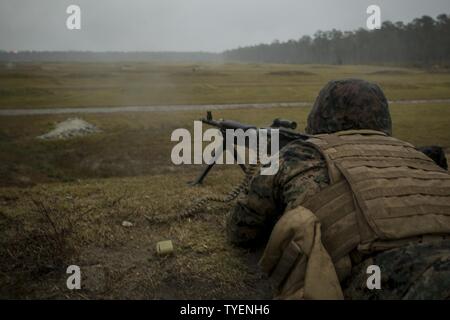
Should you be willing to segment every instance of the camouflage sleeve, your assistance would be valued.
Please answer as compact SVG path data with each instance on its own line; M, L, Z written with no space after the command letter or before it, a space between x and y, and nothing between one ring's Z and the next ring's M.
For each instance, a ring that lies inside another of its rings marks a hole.
M278 202L274 194L276 187L274 184L274 176L268 176L258 175L251 181L248 192L239 197L236 205L229 216L227 224L227 233L229 241L233 244L246 247L255 246L265 238L271 224L269 220L273 219L277 212L277 206Z
M270 176L257 175L251 182L248 191L239 198L236 205L230 213L227 223L227 235L230 242L237 245L247 247L259 245L268 238L273 227L286 208L292 208L294 202L310 192L315 192L318 188L317 184L321 182L327 182L325 163L320 154L315 148L299 140L286 145L280 152L279 167L277 174Z

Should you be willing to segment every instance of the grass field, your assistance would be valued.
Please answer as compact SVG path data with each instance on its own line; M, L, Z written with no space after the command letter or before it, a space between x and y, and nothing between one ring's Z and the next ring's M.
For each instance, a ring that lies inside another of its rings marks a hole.
M94 114L80 115L83 119L98 126L103 131L94 135L59 141L44 141L35 139L71 115L26 116L0 117L0 298L70 298L79 299L102 298L243 298L270 298L270 283L255 267L259 252L240 249L227 245L224 234L226 206L206 208L199 218L174 222L169 225L153 225L144 216L178 212L199 196L226 192L242 178L239 168L221 166L212 170L203 186L193 188L185 184L199 173L201 166L173 166L170 160L170 133L178 127L192 129L193 121L205 115L199 111L174 112ZM367 66L213 65L195 66L181 65L119 64L39 64L18 65L15 70L0 70L0 105L16 107L91 106L251 102L312 101L327 79L356 76L380 82L390 100L450 98L450 73L430 73L422 70ZM395 136L419 146L437 144L450 149L450 103L429 103L425 104L391 104ZM249 110L216 110L213 116L266 126L277 116L299 122L299 129L304 129L309 107ZM65 268L70 264L78 264L82 268L83 290L67 291ZM160 257L155 254L156 241L172 238L176 250L172 256ZM127 229L120 224L126 219L135 225Z
M99 134L69 140L51 141L39 140L35 137L50 130L55 123L65 120L68 115L0 117L0 152L1 172L0 186L15 185L31 185L42 182L63 181L73 181L77 179L134 176L178 172L195 175L199 169L197 165L177 167L171 164L170 153L175 143L170 142L170 135L175 128L185 128L192 129L193 121L204 116L202 111L188 111L172 113L131 113L109 114L91 114L83 115L83 119L94 124L103 131ZM450 109L448 104L395 105L391 106L395 136L419 146L437 144L446 148L450 148L450 135L448 131L450 124ZM299 124L299 129L304 128L309 108L301 107L298 108L279 108L255 110L218 110L213 112L214 117L238 120L245 123L251 123L261 126L268 126L274 118L282 117L294 120Z
M175 104L210 104L313 101L320 89L328 80L353 77L362 78L379 83L390 100L415 99L437 99L450 98L450 73L447 69L441 72L381 66L344 66L233 64L202 64L198 65L178 64L169 65L149 63L78 63L68 64L56 63L34 64L26 63L13 66L0 65L0 108L11 107L32 108L37 106L44 107L72 107Z

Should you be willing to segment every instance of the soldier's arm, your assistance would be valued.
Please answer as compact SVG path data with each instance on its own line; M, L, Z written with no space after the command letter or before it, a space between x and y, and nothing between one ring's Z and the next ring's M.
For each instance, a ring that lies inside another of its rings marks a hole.
M296 141L289 144L280 151L279 170L276 175L270 176L257 175L252 181L247 193L239 197L236 205L231 212L227 224L227 235L230 242L240 246L256 246L267 240L274 225L283 212L294 204L294 199L301 199L307 194L316 190L319 184L326 180L318 172L323 173L325 164L319 153L313 148L300 141Z
M236 245L245 247L256 246L267 238L280 210L277 206L277 200L274 194L274 176L268 176L258 175L250 182L249 190L238 198L237 203L229 215L227 223L227 235L230 242Z

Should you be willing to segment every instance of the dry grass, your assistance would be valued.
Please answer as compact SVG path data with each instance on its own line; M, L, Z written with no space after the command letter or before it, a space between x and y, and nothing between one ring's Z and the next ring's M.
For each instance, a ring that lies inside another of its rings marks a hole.
M171 164L170 157L171 150L175 143L170 141L170 135L173 130L180 127L192 129L193 121L204 116L203 112L195 111L167 113L90 114L82 117L102 129L102 133L65 141L41 141L34 138L51 129L53 123L65 120L68 116L62 115L23 117L0 117L0 186L15 185L27 186L42 182L59 181L75 181L79 179L135 176L179 172L180 168ZM431 104L427 105L392 105L391 109L394 125L394 135L419 146L437 144L446 148L450 147L450 137L448 130L450 123L450 107L445 104ZM304 128L309 107L279 108L259 110L226 110L214 111L213 115L217 118L235 119L245 123L253 123L260 126L268 126L274 118L281 117L295 120L299 125L300 130ZM192 180L199 169L196 165L182 168L183 175L188 174Z
M447 69L443 71L399 68L383 66L282 65L260 64L202 64L198 65L178 64L167 65L152 63L27 63L18 65L12 71L0 64L0 108L13 107L31 108L38 107L106 106L175 104L208 104L313 101L320 89L328 80L353 77L362 78L379 83L391 100L405 99L433 99L450 98L450 74Z
M180 212L195 199L205 195L225 192L238 182L242 175L237 167L219 167L212 170L203 187L191 188L185 183L195 178L201 169L197 166L174 167L170 162L170 132L177 127L191 128L193 120L204 116L198 112L189 111L180 113L85 115L85 119L100 127L104 131L96 135L65 141L41 141L34 138L50 128L53 122L63 120L66 116L13 117L0 119L2 176L0 192L1 270L2 275L0 296L10 298L192 298L270 298L269 284L256 267L257 254L228 246L224 234L224 216L229 208L223 207L202 210L200 218L173 223L169 225L151 225L144 216ZM419 145L437 144L449 148L450 107L444 104L429 105L395 105L391 107L396 136ZM215 112L214 116L238 120L259 125L268 125L274 117L291 118L304 126L308 108L286 108L282 109L265 109L256 113L252 110L225 110ZM71 292L65 288L65 267L73 263L82 266L84 284L82 292ZM155 255L155 242L171 238L175 245L175 254L164 259ZM125 228L120 224L125 220L134 223L133 228Z
M99 134L62 141L41 141L34 137L49 131L55 123L65 120L69 115L18 117L0 117L0 298L142 298L146 299L173 298L270 298L269 282L256 268L257 253L232 247L225 241L224 228L227 206L204 208L196 218L159 225L149 223L145 216L178 213L200 196L227 192L243 176L238 167L221 166L212 170L202 187L189 188L186 183L199 174L200 166L173 166L170 161L171 148L170 133L181 126L192 130L193 121L204 116L200 111L180 112L101 114L87 114L82 117L102 129ZM325 81L329 78L359 76L382 83L389 99L450 98L450 75L446 73L432 74L420 70L364 66L357 66L219 65L197 66L193 75L192 66L137 64L128 69L120 68L121 64L56 64L34 65L20 65L17 70L0 72L0 105L35 106L107 105L118 104L262 102L312 100ZM391 105L395 136L418 145L436 144L450 149L450 104L445 104ZM296 121L304 129L309 107L251 110L222 110L212 112L216 118L233 119L262 126L269 125L274 118L281 117ZM74 292L67 290L65 268L71 264L80 265L82 273L82 290ZM156 241L171 239L175 246L174 255L159 258L155 252ZM122 227L124 219L135 225L129 228Z
M1 270L7 277L0 292L1 297L56 298L213 298L267 298L271 296L268 283L255 268L256 254L232 247L224 239L224 228L226 208L206 209L193 219L157 225L149 223L145 216L178 212L194 199L206 194L222 193L239 180L240 174L238 170L223 170L210 177L205 186L192 189L179 181L179 176L174 174L115 179L91 180L75 183L40 185L30 189L14 188L0 189L1 206L3 214L1 219L3 248L13 253L23 251L21 258L1 260ZM81 291L71 292L65 288L65 268L71 264L78 264L86 277ZM172 239L176 251L171 257L157 257L155 250L156 241ZM70 217L72 229L76 237L67 232L61 233L62 227L53 225L57 218L62 224L66 217ZM36 211L33 204L24 200L30 194L39 195L40 203L46 203L47 208ZM60 243L76 249L63 255L58 247ZM25 225L15 232L8 232L18 220ZM46 240L30 237L40 229ZM125 220L133 222L134 227L124 228L120 223ZM50 209L51 223L41 215ZM20 234L30 241L23 242L16 237ZM59 266L51 265L56 256ZM42 250L54 255L41 255Z

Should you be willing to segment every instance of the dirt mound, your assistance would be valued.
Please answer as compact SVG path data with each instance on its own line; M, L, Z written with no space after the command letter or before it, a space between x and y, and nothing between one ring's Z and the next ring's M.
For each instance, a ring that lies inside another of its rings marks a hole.
M46 140L65 139L82 136L95 133L101 131L97 127L79 118L70 118L57 124L54 129L47 133L37 137L37 138Z

